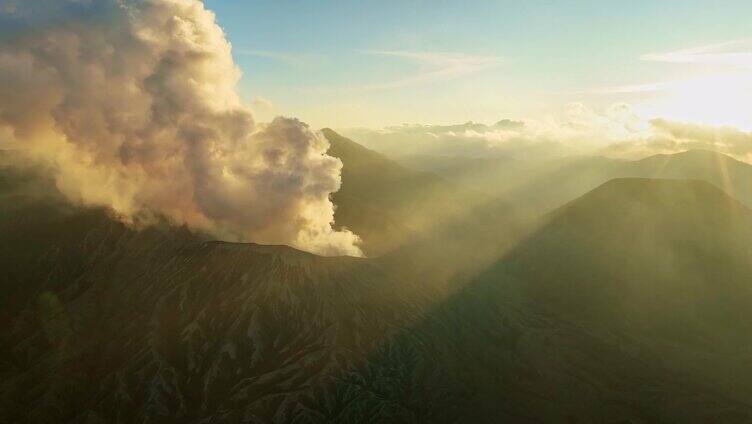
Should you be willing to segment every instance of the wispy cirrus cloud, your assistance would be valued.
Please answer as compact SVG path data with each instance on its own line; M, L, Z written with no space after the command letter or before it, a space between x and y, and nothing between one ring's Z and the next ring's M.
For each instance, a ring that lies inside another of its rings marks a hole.
M459 53L437 52L424 52L389 50L368 50L363 53L375 56L399 58L411 61L419 65L420 69L416 74L386 82L368 85L360 87L367 90L376 90L391 89L438 82L479 73L499 66L503 61L499 56L471 55Z
M641 60L648 61L681 64L695 64L728 66L752 69L752 38L730 41L674 51L659 53L651 53L641 56Z
M686 71L684 76L660 81L596 88L590 93L612 95L643 95L642 100L634 106L649 116L665 117L682 121L724 125L732 125L743 128L752 128L752 100L749 95L752 90L752 38L724 42L660 53L649 53L638 58L643 61L679 65Z
M649 92L672 91L688 89L697 89L697 87L725 87L724 81L730 79L738 79L740 75L750 75L747 71L752 69L752 38L724 42L660 53L650 53L640 56L640 60L648 62L656 62L673 64L718 66L723 68L727 71L720 76L714 75L636 84L631 84L596 88L591 92L599 94L624 94Z
M305 63L305 58L300 55L278 52L258 50L240 49L235 51L239 55L259 57L275 60L292 66L298 66Z

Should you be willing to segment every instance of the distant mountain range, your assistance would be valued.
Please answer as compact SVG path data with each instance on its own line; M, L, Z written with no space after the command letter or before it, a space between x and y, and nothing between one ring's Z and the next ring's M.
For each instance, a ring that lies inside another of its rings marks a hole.
M0 413L0 422L318 423L349 422L747 422L752 420L752 350L749 343L752 261L752 212L711 179L715 171L689 176L697 152L670 159L663 169L682 169L690 179L616 178L601 182L528 225L515 226L514 205L470 190L439 176L409 170L330 132L333 154L344 161L342 190L335 197L338 223L359 232L376 255L371 258L323 258L286 247L217 242L167 223L142 229L127 228L103 210L77 208L42 190L50 185L41 177L4 167L0 172ZM741 181L740 171L729 171L727 181ZM653 170L662 162L652 158L643 168ZM437 274L436 268L458 271Z
M624 160L595 156L576 157L538 162L503 157L499 158L480 159L445 157L419 157L403 158L401 163L439 175L458 184L505 200L535 213L541 213L557 207L568 201L589 191L610 179L630 177L647 178L698 179L710 182L746 204L752 207L752 166L721 153L704 150L692 150L681 153L654 155L641 160Z
M342 188L332 196L336 206L335 221L339 226L347 227L363 238L365 253L369 256L379 256L405 246L415 244L416 239L430 238L430 245L442 244L447 245L465 241L475 244L491 245L500 240L507 241L511 235L518 233L523 220L517 215L514 206L497 198L463 186L433 173L416 171L405 167L328 129L324 129L323 133L331 144L328 154L343 160Z

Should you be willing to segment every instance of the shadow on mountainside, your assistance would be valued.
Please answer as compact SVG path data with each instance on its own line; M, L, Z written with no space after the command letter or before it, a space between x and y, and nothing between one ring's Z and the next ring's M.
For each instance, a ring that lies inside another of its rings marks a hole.
M398 422L497 422L505 419L521 422L743 422L752 419L752 386L748 380L750 348L747 338L750 322L745 316L752 301L748 287L752 216L749 210L708 183L693 181L614 180L551 214L548 222L502 259L427 312L423 320L382 345L342 386L368 400L365 411L355 408L356 421L376 415ZM357 380L361 374L368 374L368 380ZM426 409L437 414L427 418Z
M463 230L462 222L433 237L378 259L322 258L286 247L211 242L186 230L163 225L140 230L129 229L98 209L82 210L64 205L57 199L4 191L0 217L2 275L0 305L0 422L413 422L553 422L738 422L750 419L749 350L741 335L747 333L749 241L749 211L707 183L617 179L547 216L547 221L518 244L511 238L495 245Z

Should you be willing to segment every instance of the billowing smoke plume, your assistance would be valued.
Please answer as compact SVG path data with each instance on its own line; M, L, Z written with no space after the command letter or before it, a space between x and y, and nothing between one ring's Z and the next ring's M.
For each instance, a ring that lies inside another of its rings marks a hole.
M226 239L290 245L321 254L360 255L357 236L347 231L335 231L332 227L334 207L328 196L340 187L341 161L326 155L327 142L296 119L278 118L268 124L256 124L235 89L240 75L232 60L230 46L212 13L198 0L0 0L0 127L11 128L14 140L35 158L54 163L58 188L70 198L85 204L110 206L126 219L146 215L162 215Z

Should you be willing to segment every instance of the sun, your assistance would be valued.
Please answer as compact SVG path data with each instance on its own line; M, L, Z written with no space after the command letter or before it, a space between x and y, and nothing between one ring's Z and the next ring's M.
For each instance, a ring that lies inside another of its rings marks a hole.
M686 121L719 125L728 125L746 129L752 128L752 72L745 72L737 71L711 74L677 83L670 91L667 97L664 113L665 117L674 114Z

